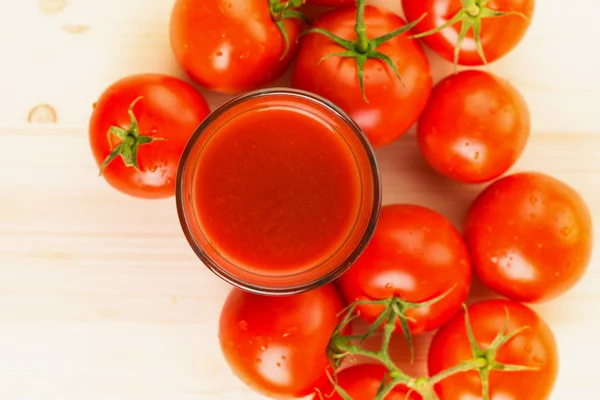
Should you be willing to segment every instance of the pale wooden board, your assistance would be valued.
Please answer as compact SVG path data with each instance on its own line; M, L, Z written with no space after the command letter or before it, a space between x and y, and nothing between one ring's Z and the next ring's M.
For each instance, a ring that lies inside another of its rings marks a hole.
M87 144L87 124L93 102L106 86L125 75L140 72L163 72L181 76L168 46L168 18L172 0L69 0L63 11L50 15L40 11L37 0L0 0L0 245L0 400L146 400L261 399L233 377L221 356L217 339L217 320L228 286L209 273L195 258L180 231L173 200L140 202L115 192L99 178ZM600 55L597 50L599 2L582 0L575 7L559 0L540 0L532 27L523 43L511 55L488 68L510 79L527 98L534 118L534 134L525 154L513 170L536 169L567 181L584 195L596 219L600 216L600 128L597 115L600 104ZM561 369L553 399L595 398L600 389L595 357L600 356L597 340L600 336L600 259L595 255L587 276L572 292L555 302L535 307L552 326L560 347ZM481 188L456 185L431 173L420 158L411 134L378 153L384 178L385 202L416 202L441 211L459 226L470 201ZM29 110L45 102L57 109L57 124L27 124ZM451 65L432 56L436 80L451 71ZM399 0L379 0L378 3L400 13ZM423 361L428 337L419 339L418 360ZM207 94L213 108L228 97ZM477 285L474 289L476 299L488 293ZM422 371L422 362L411 370Z

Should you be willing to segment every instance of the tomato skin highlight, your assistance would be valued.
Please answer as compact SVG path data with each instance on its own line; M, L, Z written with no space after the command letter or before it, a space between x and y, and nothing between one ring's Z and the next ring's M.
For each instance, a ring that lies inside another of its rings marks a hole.
M170 43L176 59L183 70L198 84L213 91L231 94L236 94L256 89L277 79L287 70L294 58L297 51L297 39L302 29L300 20L288 18L284 20L289 39L289 50L285 58L281 60L286 48L282 34L272 18L268 0L225 1L221 0L176 0L172 11L170 25Z
M89 142L96 162L99 168L117 143L113 138L107 139L107 133L112 126L128 129L131 124L128 109L137 97L142 97L136 104L133 110L139 124L139 130L141 135L165 139L140 146L138 150L139 171L132 167L127 167L119 156L110 162L102 172L102 177L113 187L123 193L137 198L160 199L174 196L177 171L180 157L187 142L195 130L210 112L209 106L203 96L188 83L177 78L161 74L139 74L126 77L111 84L101 95L95 104L89 123Z
M370 400L374 399L381 384L385 377L387 370L384 366L377 364L363 364L346 368L337 374L337 384L354 400ZM385 396L384 400L417 400L422 398L413 391L408 397L409 388L398 385L389 394ZM319 390L324 399L331 400L343 400L343 398L334 388L330 381L324 387ZM319 400L318 393L313 400Z
M488 8L497 11L522 13L527 19L517 15L508 15L496 18L483 18L481 24L481 37L482 45L487 61L491 63L503 57L513 50L523 39L529 27L535 8L535 0L490 0L484 5ZM462 9L462 0L402 0L402 4L407 20L412 21L427 13L425 19L413 29L415 33L419 34L441 26L452 19L455 14ZM421 38L424 43L444 59L453 62L458 37L461 29L461 24L457 23L437 33ZM459 64L470 66L479 66L484 64L477 50L472 28L467 34L462 44L459 56Z
M497 353L496 361L506 364L541 368L537 371L504 372L494 370L490 372L490 400L545 400L549 398L554 387L558 371L559 362L557 345L554 335L546 323L532 310L526 306L510 300L497 299L479 302L469 307L469 316L474 335L479 345L484 349L491 344L493 340L506 324L508 311L509 322L507 334L524 326L529 327L506 343ZM431 376L473 358L471 346L468 339L464 311L455 316L434 335L428 354L428 369ZM454 375L443 380L435 386L438 394L443 400L483 399L480 376L474 370Z
M545 174L532 172L522 172L505 177L488 186L475 200L471 206L466 219L464 231L470 250L475 271L483 283L498 293L513 300L531 303L550 301L566 293L583 277L590 261L593 247L593 234L591 214L583 198L574 189L563 182Z
M316 388L321 386L328 380L326 372L329 364L326 352L329 340L339 321L337 314L343 310L344 304L338 290L332 283L318 289L296 295L279 297L258 295L236 289L232 290L226 300L221 313L219 328L219 338L224 357L232 370L244 383L257 392L276 399L290 399L303 397L313 393Z
M420 309L411 309L407 311L409 329L412 334L421 334L438 328L459 311L469 292L472 274L468 251L465 243L459 232L445 217L430 209L415 205L397 205L382 206L380 218L374 235L363 254L351 268L337 282L348 304L357 300L374 300L391 298L396 295L406 301L415 302L424 302L435 298L452 289L443 299L433 305ZM358 309L360 316L368 322L374 322L381 311L382 306L360 305ZM397 321L397 332L401 329Z
M353 118L366 134L373 147L382 147L398 139L414 124L425 107L433 85L429 62L418 41L408 39L409 31L380 45L377 50L390 57L396 66L404 84L398 78L395 73L385 62L375 59L367 59L364 70L365 94L369 102L365 102L360 88L356 60L352 58L331 57L320 61L325 56L346 50L323 35L313 33L303 36L292 76L292 87L313 92L334 102ZM356 7L342 7L327 12L314 21L313 28L321 28L347 40L356 40ZM371 39L391 32L407 24L399 16L372 6L366 6L364 15L367 35ZM399 106L404 111L398 112Z
M483 71L469 70L444 78L434 89L427 107L420 118L418 128L418 139L419 147L428 164L436 171L454 180L465 183L483 183L499 177L510 169L521 156L530 137L531 123L530 111L524 99L515 87L505 80Z

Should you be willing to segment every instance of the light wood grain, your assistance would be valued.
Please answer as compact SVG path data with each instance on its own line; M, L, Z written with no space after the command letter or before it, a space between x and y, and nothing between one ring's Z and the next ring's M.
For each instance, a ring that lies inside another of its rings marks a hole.
M232 376L218 349L217 325L221 304L229 288L201 265L189 248L179 226L173 200L143 202L119 194L99 178L87 143L87 124L93 102L106 86L125 75L141 72L163 72L182 77L168 46L168 18L172 0L69 0L55 12L45 13L34 0L0 0L0 147L3 151L0 160L0 400L148 400L261 399ZM540 0L531 29L523 43L511 55L487 68L510 79L523 93L532 109L534 132L529 146L514 170L539 170L563 179L583 194L595 218L600 217L600 128L597 115L600 102L600 56L597 50L599 2L582 0L572 13L561 0ZM599 356L600 318L600 260L596 253L585 279L565 297L534 308L550 323L560 346L561 369L553 400L596 398L600 385L594 356ZM469 203L481 188L454 184L430 172L418 153L412 133L377 154L383 173L385 203L410 202L426 205L444 213L459 226ZM30 111L42 103L54 107L57 123L28 123ZM422 372L428 336L418 339L418 361L411 371ZM432 56L436 81L451 71L451 65ZM399 0L380 0L376 2L400 13ZM213 108L228 97L206 93ZM475 300L490 294L478 284L473 289Z

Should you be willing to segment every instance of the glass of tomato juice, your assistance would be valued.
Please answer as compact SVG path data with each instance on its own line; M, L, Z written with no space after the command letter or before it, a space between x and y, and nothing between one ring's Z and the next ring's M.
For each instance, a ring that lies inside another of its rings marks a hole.
M378 219L381 205L381 181L375 155L367 139L355 122L334 104L311 93L292 89L274 88L250 92L237 97L216 109L198 128L188 142L179 165L176 194L178 213L185 236L196 254L207 267L224 280L241 289L267 295L289 295L313 289L333 281L349 268L360 255L371 238Z

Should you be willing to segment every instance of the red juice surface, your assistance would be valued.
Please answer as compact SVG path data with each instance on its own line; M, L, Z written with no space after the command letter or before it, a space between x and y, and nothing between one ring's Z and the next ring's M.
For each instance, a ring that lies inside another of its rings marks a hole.
M360 173L354 156L343 137L316 117L288 108L281 107L245 111L221 127L206 144L196 166L193 193L194 207L207 240L225 259L260 273L278 272L293 273L321 263L334 253L350 235L358 215L361 198Z

